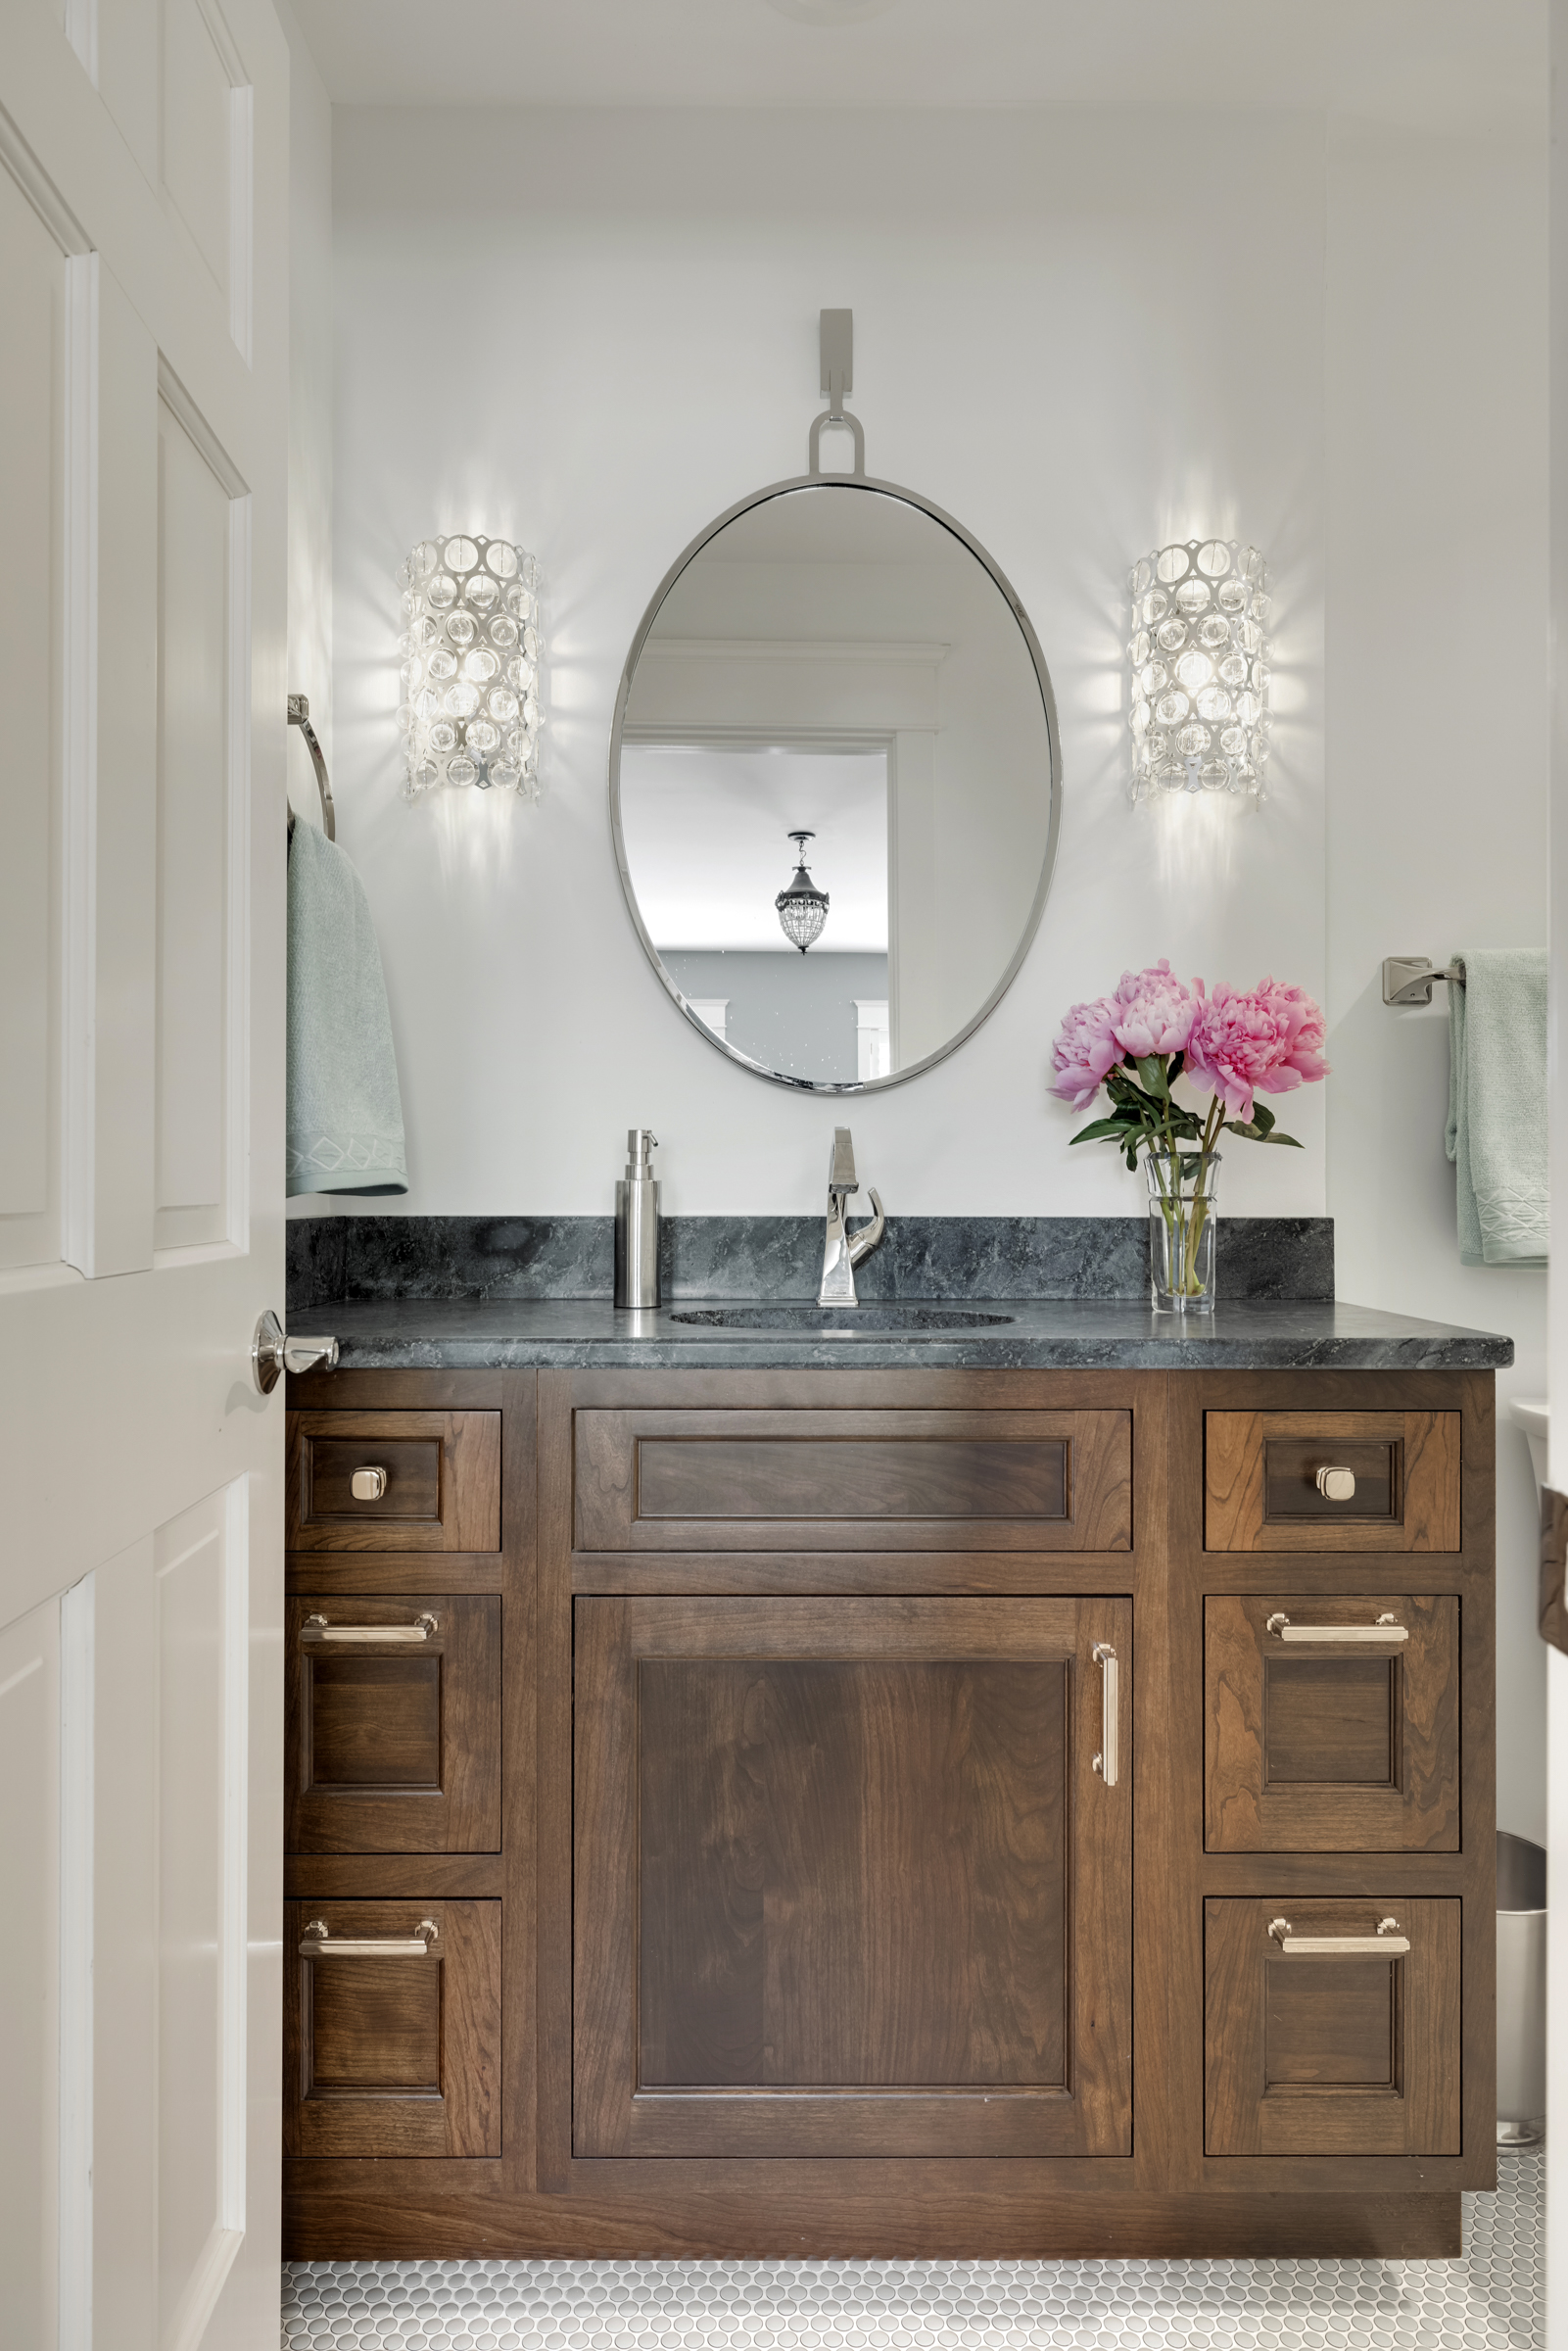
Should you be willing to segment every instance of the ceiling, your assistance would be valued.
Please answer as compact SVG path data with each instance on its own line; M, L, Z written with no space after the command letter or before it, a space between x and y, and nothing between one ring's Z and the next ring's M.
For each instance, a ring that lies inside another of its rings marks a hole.
M809 827L817 837L807 847L807 864L832 904L820 950L886 953L888 941L887 767L884 753L811 753L784 748L727 750L626 744L621 757L621 821L627 860L644 926L657 946L672 949L732 949L793 953L780 927L774 897L791 881L796 851L788 837L791 827Z
M295 12L334 101L347 105L930 107L1102 103L1190 106L1333 107L1408 122L1544 106L1545 0L895 0L878 13L821 22L813 4L794 16L766 0L294 0Z

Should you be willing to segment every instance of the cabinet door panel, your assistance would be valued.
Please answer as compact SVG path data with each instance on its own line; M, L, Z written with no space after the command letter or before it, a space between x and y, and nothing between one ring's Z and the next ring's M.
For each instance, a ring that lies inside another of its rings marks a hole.
M1207 1849L1217 1851L1459 1851L1459 1600L1452 1595L1209 1595L1205 1605L1206 1824ZM1392 1618L1391 1637L1378 1641L1378 1618ZM1313 1643L1314 1629L1343 1636ZM1367 1642L1344 1639L1352 1631L1372 1636Z
M1130 2148L1130 1604L1118 1601L586 1600L577 1602L577 1843L574 2150L580 2155L1124 2153ZM1092 1768L1103 1736L1102 1675L1090 1659L1096 1641L1115 1645L1121 1670L1122 1775L1108 1789Z
M1454 1412L1244 1413L1212 1412L1206 1415L1206 1548L1212 1552L1383 1553L1449 1553L1460 1550L1460 1413ZM1319 1490L1318 1471L1332 1468L1351 1471L1354 1491L1341 1499Z
M287 1848L296 1852L494 1851L500 1847L500 1742L501 1601L498 1595L291 1596L287 1605ZM421 1627L427 1636L417 1643L374 1637ZM323 1639L319 1618L334 1632L363 1632L363 1640Z
M1370 1899L1212 1899L1205 1904L1207 2152L1214 2156L1453 2155L1460 2152L1460 1902L1453 1899L1407 1898L1394 1893ZM1292 1951L1289 1942L1373 1939L1383 1919L1392 1919L1410 1946L1401 1955Z
M1128 1551L1131 1545L1131 1415L1128 1412L756 1411L619 1412L585 1410L575 1414L575 1545L585 1551L969 1550L974 1551Z
M477 2157L500 2154L500 1904L497 1901L321 1901L285 1904L284 2152L305 2157ZM326 1942L415 1942L424 1921L437 1930L423 1953L319 1955L300 1947L317 1922L327 1928Z

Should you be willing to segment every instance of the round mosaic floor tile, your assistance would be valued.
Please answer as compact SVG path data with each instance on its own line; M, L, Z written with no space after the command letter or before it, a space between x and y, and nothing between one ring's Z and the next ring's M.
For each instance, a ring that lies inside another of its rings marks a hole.
M1125 2262L443 2262L289 2264L283 2274L281 2351L1543 2351L1544 2160L1540 2156L1505 2159L1497 2195L1464 2197L1464 2256L1457 2262L1129 2261Z

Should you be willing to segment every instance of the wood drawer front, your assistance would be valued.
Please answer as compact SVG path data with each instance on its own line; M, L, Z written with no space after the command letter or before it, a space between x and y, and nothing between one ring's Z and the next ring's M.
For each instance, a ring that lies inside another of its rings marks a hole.
M1125 1552L1131 1548L1131 1416L1128 1412L766 1411L622 1412L582 1410L575 1417L575 1543L584 1552L946 1550Z
M495 1595L295 1596L287 1601L286 1848L295 1852L496 1851L500 1847L500 1736L501 1601ZM375 1629L404 1630L432 1617L436 1629L418 1645L375 1640ZM309 1620L323 1616L335 1631L365 1629L364 1641L323 1640Z
M1460 1850L1459 1602L1455 1596L1394 1594L1313 1595L1208 1596L1205 1608L1206 1839L1210 1852ZM1278 1620L1288 1616L1291 1632L1374 1628L1382 1615L1406 1632L1404 1643L1284 1642Z
M1369 1899L1211 1899L1205 1905L1206 2038L1206 2149L1211 2156L1294 2156L1452 2155L1460 2153L1460 1901L1389 1895ZM1285 1917L1297 1938L1367 1937L1390 1915L1410 1943L1407 1956L1301 1956L1288 1954L1269 1931L1271 1920Z
M1210 1552L1341 1554L1456 1552L1461 1548L1460 1498L1461 1415L1453 1412L1322 1414L1212 1412L1206 1415L1206 1547ZM1346 1502L1330 1501L1316 1489L1317 1470L1330 1467L1350 1468L1355 1476L1355 1494Z
M294 1551L476 1553L498 1551L500 1541L500 1415L497 1412L302 1412L289 1415L288 1544ZM377 1466L386 1472L386 1488L380 1499L356 1500L351 1487L355 1471Z
M322 1900L285 1903L284 2148L287 2155L309 2157L493 2157L500 2154L500 1902L406 1900L392 1902ZM330 1940L412 1938L421 1920L434 1920L439 1933L424 1956L306 1957L299 1948L309 1921L325 1921Z
M580 2157L1122 2156L1131 2152L1131 1603L1125 1600L581 1599L575 1605L574 2152ZM1095 1643L1111 1643L1119 1657L1120 1773L1113 1787L1094 1772L1105 1720Z

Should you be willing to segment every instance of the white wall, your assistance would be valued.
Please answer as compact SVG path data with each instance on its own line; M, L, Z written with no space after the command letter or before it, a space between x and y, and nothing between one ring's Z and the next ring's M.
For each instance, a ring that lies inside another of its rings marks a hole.
M1446 988L1429 1011L1397 1012L1382 1005L1379 966L1383 955L1546 944L1546 405L1544 83L1540 120L1435 138L1381 123L1341 123L1332 136L1328 181L1327 347L1328 1008L1330 1019L1328 1206L1335 1218L1339 1294L1371 1305L1511 1333L1518 1360L1498 1380L1498 1823L1544 1842L1544 1652L1535 1630L1535 1496L1525 1440L1505 1413L1508 1395L1544 1393L1545 1271L1460 1267L1455 1246L1453 1173L1442 1153L1449 1066Z
M704 1045L647 972L624 908L607 840L606 755L613 697L630 638L665 567L700 526L748 490L801 469L818 398L817 311L856 308L856 395L872 471L921 490L976 533L1020 591L1048 655L1062 720L1066 803L1058 875L1037 944L1010 995L974 1040L918 1083L855 1103L857 1159L896 1214L1132 1212L1140 1190L1111 1154L1065 1150L1072 1116L1043 1096L1050 1042L1064 1007L1149 957L1245 984L1269 971L1320 991L1324 976L1321 787L1323 157L1321 120L1288 114L1181 119L1178 170L1145 109L1036 113L338 113L335 118L338 342L336 736L342 840L363 874L379 926L404 1080L413 1212L604 1211L630 1123L655 1126L671 1211L798 1211L816 1206L834 1110L755 1080ZM1196 807L1134 815L1125 804L1122 678L1127 563L1154 543L1198 532L1256 539L1276 566L1279 653L1277 797L1260 822ZM546 646L542 806L401 800L395 724L396 564L418 537L463 526L520 539L543 563ZM1289 1105L1305 1153L1230 1154L1225 1202L1237 1210L1322 1210L1321 1090Z

